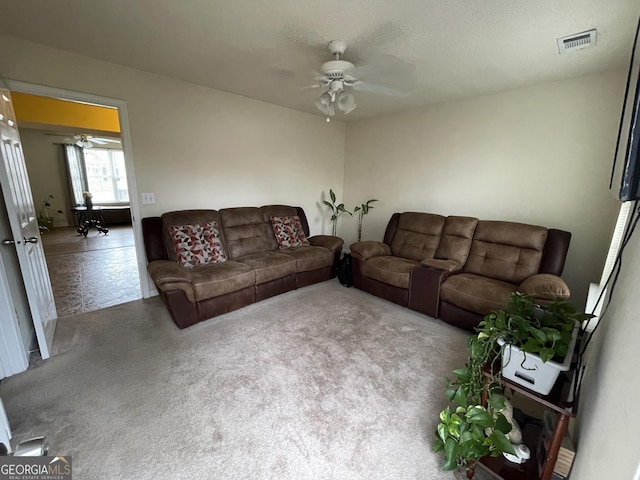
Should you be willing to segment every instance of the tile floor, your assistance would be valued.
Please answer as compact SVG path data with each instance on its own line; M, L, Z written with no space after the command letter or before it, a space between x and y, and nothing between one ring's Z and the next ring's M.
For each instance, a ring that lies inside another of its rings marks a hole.
M43 234L42 239L53 290L58 316L63 317L95 310L141 298L132 227L128 226L112 226L107 236L92 229L86 238L78 234L75 227L62 227Z

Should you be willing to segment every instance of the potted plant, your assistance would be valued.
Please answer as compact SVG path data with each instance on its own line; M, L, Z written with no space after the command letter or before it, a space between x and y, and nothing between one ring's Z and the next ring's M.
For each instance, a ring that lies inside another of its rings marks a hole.
M353 212L359 212L358 217L358 241L361 241L362 225L363 217L369 213L370 209L375 208L371 204L379 200L375 199L371 199L367 201L367 202L355 207Z
M537 305L533 298L519 293L512 293L505 308L484 317L477 328L477 334L469 338L468 345L469 355L465 367L453 371L454 378L450 380L446 396L453 406L445 408L440 414L440 422L437 427L434 451L444 451L445 457L444 470L466 469L468 478L472 478L476 462L485 455L498 456L504 453L514 454L514 449L507 436L512 426L502 413L505 408L504 387L500 381L505 365L503 365L504 352L514 346L521 350L524 356L538 355L543 363L571 355L570 346L574 340L573 332L585 320L592 316L577 312L576 308L565 300L557 299L544 306Z
M323 203L328 206L331 210L332 216L331 215L332 227L332 235L336 237L337 229L337 222L340 216L341 216L345 213L352 215L352 213L345 209L344 203L336 204L336 196L334 192L330 188L330 196L331 202L323 199Z
M54 195L49 195L46 199L42 201L42 205L38 213L37 219L40 233L51 230L53 228L54 220L53 216L50 214L49 209L52 206L50 202L54 199ZM57 212L59 214L63 214L62 210L58 209Z

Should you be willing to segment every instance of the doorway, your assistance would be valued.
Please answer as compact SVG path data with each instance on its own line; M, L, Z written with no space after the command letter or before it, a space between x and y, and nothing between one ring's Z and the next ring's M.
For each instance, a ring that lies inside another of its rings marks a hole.
M39 135L39 145L47 144L57 152L52 160L58 170L55 175L64 177L65 187L62 192L58 189L55 196L49 193L47 188L33 183L42 182L37 168L28 170L37 210L49 204L48 214L59 222L49 230L43 230L42 239L59 317L82 313L149 296L149 284L145 266L139 221L139 210L125 101L116 100L19 82L7 81L12 92L24 93L54 99L117 109L121 132L117 143L109 143L102 153L119 150L124 159L126 173L122 179L128 192L127 202L112 203L108 213L112 216L105 223L110 226L108 234L93 228L85 235L78 233L76 207L81 206L73 199L69 189L69 181L62 153L64 143L78 135L98 137L101 132L89 127L62 125L53 125L48 129L33 129L34 125L17 122L22 134L24 128L27 141L24 150L28 168L31 161L29 143ZM106 142L99 142L86 148L102 147ZM45 174L44 183L51 182L53 176ZM127 219L123 220L122 212L126 206Z

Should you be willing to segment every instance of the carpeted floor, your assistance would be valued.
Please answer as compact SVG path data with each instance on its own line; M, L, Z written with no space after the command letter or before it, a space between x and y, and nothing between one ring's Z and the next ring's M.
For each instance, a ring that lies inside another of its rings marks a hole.
M465 362L467 334L455 328L357 290L343 288L335 280L284 294L183 330L176 329L159 299L140 300L59 320L52 358L6 380L0 389L16 442L37 435L47 435L51 454L72 454L75 479L104 479L454 479L454 474L440 471L441 458L430 451L438 412L445 406L445 375Z

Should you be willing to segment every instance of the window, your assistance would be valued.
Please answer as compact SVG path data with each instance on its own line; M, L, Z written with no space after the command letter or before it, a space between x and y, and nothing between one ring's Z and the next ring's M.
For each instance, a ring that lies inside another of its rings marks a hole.
M106 204L129 203L129 198L124 158L124 154L121 150L117 150L96 148L83 148L87 180L88 190L92 195L93 204Z

